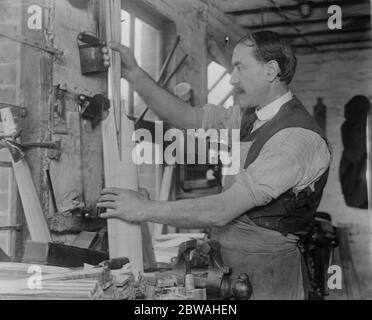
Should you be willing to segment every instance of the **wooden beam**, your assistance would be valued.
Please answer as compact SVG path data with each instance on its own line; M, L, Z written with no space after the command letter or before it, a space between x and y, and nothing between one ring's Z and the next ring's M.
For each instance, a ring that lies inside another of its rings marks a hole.
M308 33L317 32L331 32L338 33L357 28L370 29L370 15L363 15L357 19L353 18L343 17L343 28L340 30L329 30L327 26L327 20L323 19L316 23L300 24L298 25L301 29L304 34ZM281 34L290 34L297 35L299 34L292 29L288 28L288 24L275 24L274 26L266 25L261 26L261 25L256 26L252 26L251 31L265 30L271 30L277 32Z
M370 111L368 116L367 119L367 180L368 202L368 211L370 222L370 231L372 228L372 111ZM370 0L370 13L372 16L372 0ZM372 20L371 18L370 22L371 30L372 28Z
M370 230L372 227L372 113L371 111L367 118L367 179L368 201L368 213L370 221Z
M51 236L41 205L31 174L27 161L23 158L16 162L12 157L13 168L16 180L28 226L31 238L34 241L47 242L51 242ZM1 118L5 135L12 136L17 130L12 113L11 108L7 108L3 109L0 109Z
M263 8L269 8L273 7L269 0L232 0L234 1L228 0L209 0L213 5L217 7L223 12L227 12L243 10L249 10ZM275 1L277 2L279 6L291 5L295 4L295 0L279 0Z
M174 171L175 167L173 166L166 166L164 169L163 179L162 180L160 192L158 201L169 201L172 184ZM161 224L154 224L153 239L153 243L155 243L157 237L162 234L163 229L163 225Z
M188 1L176 0L143 0L143 2L168 18L177 24L180 21L184 20L184 17L179 13L181 8L188 10L196 10L201 20L206 18L208 35L214 38L220 46L224 47L224 41L226 36L229 36L232 42L237 42L242 37L247 34L247 31L242 28L220 10L213 2L204 0L192 0ZM204 9L204 16L203 12Z
M241 21L241 27L253 30L262 29L269 29L276 28L292 26L290 22L281 20L281 21L270 22L270 21L266 22L258 21L250 21L249 23L246 21ZM298 20L294 20L292 23L300 27L306 25L320 25L325 27L323 28L327 28L327 24L328 18L327 17L323 18L312 19L304 20L306 19ZM358 22L358 24L362 23L370 20L370 14L365 14L366 10L365 12L357 15L344 16L342 21L344 22L353 20Z
M138 191L138 178L136 165L132 160L132 153L134 146L132 139L134 128L133 122L128 119L125 114L116 115L122 123L120 135L121 137L121 155L119 155L117 134L115 128L115 122L113 109L118 107L121 102L120 88L121 68L120 54L116 52L110 52L111 56L111 66L108 73L109 79L109 97L112 107L109 117L103 123L103 136L104 166L106 187L116 187L129 189ZM136 274L143 271L143 257L141 227L139 224L132 224L117 220L108 220L109 245L110 257L115 258L124 256L129 258L133 266L133 270ZM104 3L103 8L106 13L106 18L105 22L106 30L106 41L121 41L120 31L121 9L121 0L100 1Z
M358 44L352 43L341 43L337 44L323 45L319 47L319 51L320 53L333 52L345 52L350 51L367 50L372 48L372 45L368 42L363 42ZM313 54L314 52L311 48L307 47L300 47L298 48L294 48L296 54L298 55L302 55Z
M251 14L270 13L277 13L278 9L272 6L270 7L266 6L249 8L249 5L245 8L237 8L233 9L223 10L222 11L228 14L234 15L234 16ZM369 0L338 0L334 1L318 2L313 2L311 5L312 9L327 8L332 5L336 5L341 6L343 10L347 13L348 9L345 7L361 4L369 3ZM299 8L299 4L284 4L279 6L281 10L287 13L300 14Z
M337 30L332 30L326 29L314 31L304 32L302 34L308 37L315 36L327 36L342 35L351 33L364 32L369 32L372 30L368 27L358 27L354 28ZM299 38L299 37L298 33L282 33L281 35L286 38L288 39Z
M357 43L366 42L371 42L371 38L357 39L351 38L353 39L340 40L342 39L329 41L315 42L314 45L318 47L319 46L337 44ZM296 45L292 45L293 48L297 48L308 47L308 45L306 44L298 44Z
M331 34L327 36L314 36L306 37L314 44L318 44L322 45L323 44L328 45L326 44L343 43L351 43L355 42L356 43L371 40L371 33L369 32L354 32L356 33L344 34L338 34L340 33ZM291 43L292 47L300 46L304 44L305 44L302 38L294 38L296 39L291 39Z

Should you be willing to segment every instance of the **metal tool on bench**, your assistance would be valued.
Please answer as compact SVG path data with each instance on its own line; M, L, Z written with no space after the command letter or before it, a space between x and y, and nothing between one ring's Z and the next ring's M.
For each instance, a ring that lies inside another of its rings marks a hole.
M121 269L131 261L126 257L121 257L123 258L116 258L104 261L99 264L98 267L103 267L108 268L111 270L119 270Z
M221 246L219 242L214 240L211 240L201 245L200 250L209 256L209 263L208 274L206 283L207 295L209 299L220 299L218 298L227 299L247 300L251 297L253 290L247 274L243 273L236 277L232 275L232 269L224 265L224 264L221 252Z
M185 274L185 285L186 289L195 289L194 281L192 273L192 253L197 247L197 240L191 240L181 244L179 247L179 250L177 262L174 268L174 270L180 273Z
M195 277L195 288L206 288L208 299L228 299L247 300L251 297L253 290L247 274L243 273L238 276L234 276L230 267L225 266L223 260L221 252L221 246L218 241L212 240L206 242L199 246L198 247L196 239L180 244L177 262L174 267L174 272L181 274L191 274L192 263L191 258L191 253L195 250L199 251L200 253L209 257L209 265L207 274L207 278Z

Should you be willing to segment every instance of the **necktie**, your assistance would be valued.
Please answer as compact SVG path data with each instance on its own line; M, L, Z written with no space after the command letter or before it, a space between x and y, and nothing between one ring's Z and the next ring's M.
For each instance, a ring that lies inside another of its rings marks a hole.
M252 132L255 121L259 119L258 118L254 108L249 108L244 114L242 118L240 136L240 140L242 141L246 141L251 133Z

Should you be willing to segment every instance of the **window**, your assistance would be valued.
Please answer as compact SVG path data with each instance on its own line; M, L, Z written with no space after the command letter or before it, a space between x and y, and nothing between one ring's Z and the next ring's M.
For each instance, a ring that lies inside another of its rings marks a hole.
M234 104L233 97L233 87L229 84L230 76L227 72L225 68L215 62L211 62L208 67L208 102L217 105L221 105L226 108L230 107Z
M160 19L156 19L153 14L149 15L142 9L137 11L134 7L127 10L122 10L122 42L123 44L132 48L138 63L150 76L157 80L160 72L162 57L162 22ZM123 79L122 82L122 99L123 99L129 115L137 117L146 109L146 105L142 100L137 93L135 93L127 81ZM155 116L150 110L146 116L146 119L153 120L157 119Z

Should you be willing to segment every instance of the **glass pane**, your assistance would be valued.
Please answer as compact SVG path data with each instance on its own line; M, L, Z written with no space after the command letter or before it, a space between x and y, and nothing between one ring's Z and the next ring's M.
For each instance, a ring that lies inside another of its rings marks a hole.
M229 108L234 105L234 100L233 96L230 96L230 97L223 105L224 108Z
M210 93L208 97L208 102L214 104L219 104L226 96L234 88L229 84L230 78L230 74L226 74L214 89Z
M225 69L220 65L214 62L211 62L208 66L208 89L210 89L225 71Z
M160 62L161 42L160 31L151 26L145 22L135 17L135 56L139 64L153 79L157 80L159 75L160 67ZM145 110L146 106L138 94L134 94L134 115L138 116ZM155 120L155 115L150 111L146 117L148 119Z
M130 46L130 15L127 11L123 10L122 9L121 24L121 43L126 46Z

